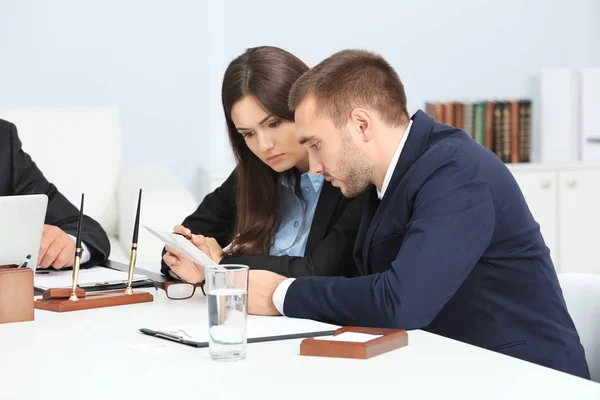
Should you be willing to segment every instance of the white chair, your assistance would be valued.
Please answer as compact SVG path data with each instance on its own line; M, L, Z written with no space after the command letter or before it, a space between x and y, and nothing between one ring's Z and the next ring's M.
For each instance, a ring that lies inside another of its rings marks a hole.
M558 275L559 280L566 303L567 307L576 327L586 354L586 358L592 380L596 382L600 382L600 275L596 275L579 273L563 273Z
M81 193L85 193L84 212L99 222L108 234L111 244L110 259L128 264L139 189L143 190L140 224L163 230L171 230L174 225L179 223L197 207L198 203L194 196L176 179L169 169L159 162L145 165L124 166L121 161L121 134L117 107L80 108L76 106L55 108L26 108L0 109L0 118L15 124L25 152L29 154L48 180L56 186L78 209L80 202ZM156 272L160 266L162 243L140 226L138 242L138 264L151 265Z

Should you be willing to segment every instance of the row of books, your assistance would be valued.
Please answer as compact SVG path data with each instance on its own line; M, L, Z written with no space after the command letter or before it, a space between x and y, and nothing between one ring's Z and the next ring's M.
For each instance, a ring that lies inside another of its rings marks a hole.
M512 100L465 102L426 102L425 111L437 121L463 130L472 137L478 143L492 151L505 163L513 163L530 162L531 154L531 99L516 99Z

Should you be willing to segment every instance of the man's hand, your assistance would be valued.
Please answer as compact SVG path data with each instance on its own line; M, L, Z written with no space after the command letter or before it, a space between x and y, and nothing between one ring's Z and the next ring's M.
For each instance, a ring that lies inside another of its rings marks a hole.
M44 225L37 263L42 268L47 268L51 266L57 269L73 266L75 250L75 241L66 233L58 227L50 225Z
M248 297L248 313L255 315L269 315L273 316L277 315L281 315L273 303L273 295L278 285L287 278L269 271L261 270L249 270Z

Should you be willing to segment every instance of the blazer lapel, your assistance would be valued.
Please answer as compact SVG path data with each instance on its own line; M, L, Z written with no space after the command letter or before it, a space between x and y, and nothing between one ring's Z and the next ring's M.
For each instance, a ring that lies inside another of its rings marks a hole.
M365 270L369 273L372 271L369 265L369 254L372 242L373 236L381 220L384 213L390 202L391 194L404 176L412 166L420 157L424 151L434 122L433 118L426 114L419 109L412 117L413 123L407 139L385 194L378 207L367 230L363 246L363 262ZM376 188L374 188L375 196L377 199Z
M337 203L342 195L339 189L332 186L330 182L324 181L316 208L308 238L307 237L306 251L309 252L315 249L319 242L323 240L333 214Z
M375 215L380 203L375 186L371 186L368 193L368 197L366 207L361 220L355 244L354 257L358 268L361 275L366 275L368 272L367 257L368 255L366 250L368 246L364 246L366 239L367 233Z

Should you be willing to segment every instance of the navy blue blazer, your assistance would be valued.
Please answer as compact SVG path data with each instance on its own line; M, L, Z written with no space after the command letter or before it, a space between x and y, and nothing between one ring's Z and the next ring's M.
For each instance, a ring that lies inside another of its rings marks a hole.
M374 186L370 188L370 197L359 229L354 254L361 277L298 277L288 289L284 304L284 314L290 317L307 318L342 325L420 329L589 379L589 373L580 339L566 307L549 251L519 187L510 171L495 154L475 142L463 131L434 121L430 116L419 110L413 117L412 127L384 197L380 202Z

